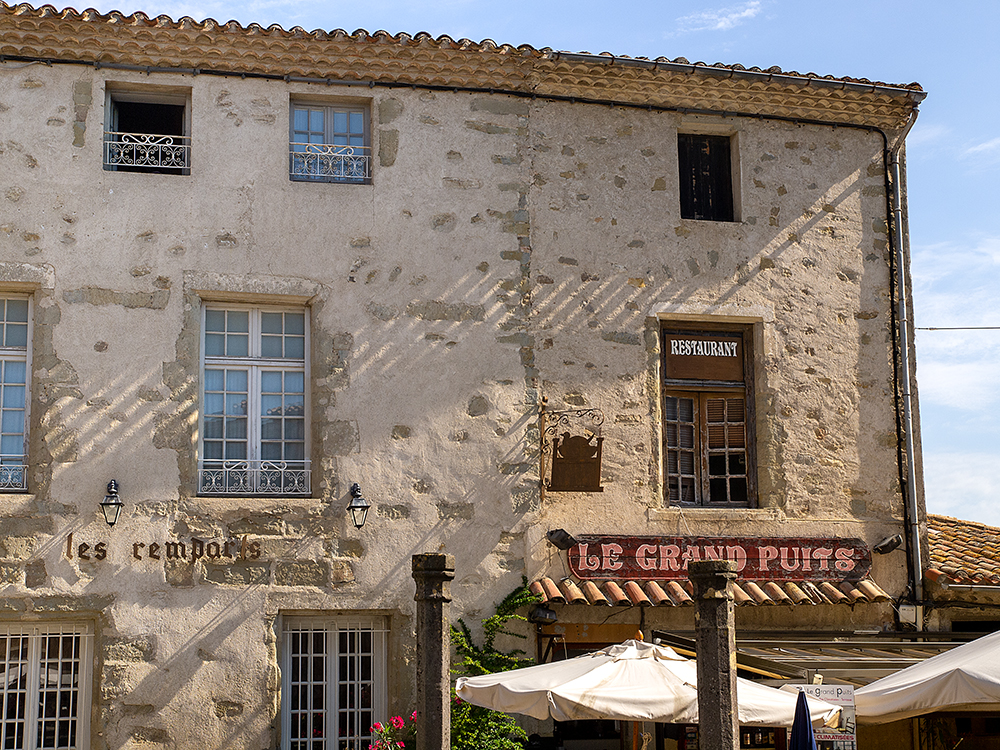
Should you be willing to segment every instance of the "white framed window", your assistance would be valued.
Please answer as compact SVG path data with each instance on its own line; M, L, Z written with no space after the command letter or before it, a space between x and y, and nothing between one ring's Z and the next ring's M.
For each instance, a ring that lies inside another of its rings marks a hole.
M284 618L282 640L281 750L367 750L372 740L370 729L374 722L386 719L387 693L386 685L387 633L384 619L379 617L310 616Z
M28 343L31 339L31 299L27 297L7 296L0 298L0 491L24 491L27 487L27 434L29 398L28 399L29 348Z
M109 87L106 96L106 119L104 141L104 170L109 171L140 172L164 174L190 174L191 141L190 124L190 92L182 92L171 87L134 89Z
M371 180L371 143L368 109L362 106L337 106L292 102L290 109L290 176L291 180L351 183L364 183Z
M204 495L308 495L311 490L310 475L308 415L308 317L304 308L261 307L206 304L203 308L203 354L199 468L199 492Z
M92 661L92 631L87 623L0 623L0 742L5 750L85 750L89 745L90 690Z

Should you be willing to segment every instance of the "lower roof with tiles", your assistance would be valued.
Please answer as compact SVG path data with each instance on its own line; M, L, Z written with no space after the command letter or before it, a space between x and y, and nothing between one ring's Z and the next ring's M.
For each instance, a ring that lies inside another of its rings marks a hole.
M693 588L690 581L666 580L660 581L607 580L602 582L584 581L578 583L568 578L557 581L543 576L531 583L530 590L541 598L542 603L607 606L654 606L677 607L693 606ZM869 578L856 581L845 581L838 584L827 582L815 583L808 581L773 581L759 582L740 580L733 584L735 606L778 606L869 603L889 601L889 595Z
M940 585L957 584L975 586L1000 586L1000 528L972 521L962 520L940 515L928 514L928 535L929 559L925 569L925 577Z

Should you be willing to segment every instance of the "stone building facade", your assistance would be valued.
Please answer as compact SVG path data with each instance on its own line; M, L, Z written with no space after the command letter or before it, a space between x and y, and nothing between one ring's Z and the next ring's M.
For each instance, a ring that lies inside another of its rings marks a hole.
M0 628L25 714L4 719L11 737L54 737L76 748L242 748L366 746L370 721L410 709L414 695L411 554L445 550L457 559L453 613L474 622L527 577L558 613L565 640L593 644L652 629L691 630L682 572L686 558L739 545L758 577L741 586L737 625L750 630L847 631L898 627L890 599L908 596L907 550L872 557L873 545L898 533L910 544L923 534L918 435L915 444L914 528L907 527L902 411L895 228L905 243L905 184L889 165L924 94L919 88L731 67L570 54L424 36L304 31L3 5L0 14L0 110L6 124L0 156L0 292L4 301ZM363 528L355 529L345 510L353 483L374 506ZM110 528L99 506L114 478L125 507ZM556 528L580 542L564 553L545 538ZM630 553L635 577L613 572ZM897 187L903 225L890 219Z

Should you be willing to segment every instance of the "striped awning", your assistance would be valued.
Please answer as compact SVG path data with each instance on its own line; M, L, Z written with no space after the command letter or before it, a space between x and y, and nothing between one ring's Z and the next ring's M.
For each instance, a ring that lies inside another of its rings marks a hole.
M686 580L636 581L630 580L578 581L568 578L557 581L543 576L530 584L530 590L541 598L542 603L602 606L670 606L675 607L694 606L692 582ZM817 583L809 581L773 581L759 582L740 580L733 584L734 599L737 606L778 606L870 603L889 601L891 597L868 577L857 581L844 581L837 584L826 581Z

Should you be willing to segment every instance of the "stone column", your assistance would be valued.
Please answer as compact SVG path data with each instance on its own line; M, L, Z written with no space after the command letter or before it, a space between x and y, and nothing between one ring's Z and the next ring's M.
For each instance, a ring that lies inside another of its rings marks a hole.
M736 697L736 662L734 608L731 583L736 577L736 563L728 560L706 560L689 562L688 573L695 588L699 725L699 746L701 750L739 750L739 724Z
M454 556L447 554L419 554L412 557L412 575L415 581L417 666L416 707L417 750L450 750L450 583L455 577Z

